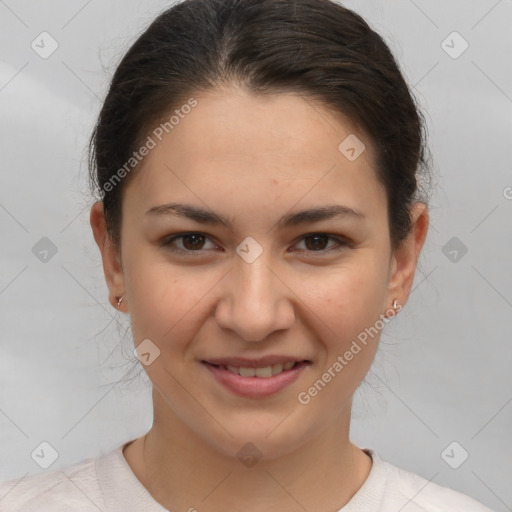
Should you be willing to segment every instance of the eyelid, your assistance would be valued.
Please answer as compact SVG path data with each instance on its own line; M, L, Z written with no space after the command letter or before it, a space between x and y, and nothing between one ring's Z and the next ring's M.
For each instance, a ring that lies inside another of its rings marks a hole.
M292 252L302 252L313 256L317 255L322 256L340 250L345 247L352 247L353 243L346 237L318 231L313 231L302 235L294 242L294 246L301 242L306 238L315 235L325 236L334 241L338 244L338 247L315 251L313 250L301 249ZM214 243L211 236L205 233L198 231L188 231L186 232L175 233L164 238L162 242L163 246L174 252L184 254L202 254L208 251L208 249L190 250L176 248L171 245L174 241L188 235L201 235L208 239Z

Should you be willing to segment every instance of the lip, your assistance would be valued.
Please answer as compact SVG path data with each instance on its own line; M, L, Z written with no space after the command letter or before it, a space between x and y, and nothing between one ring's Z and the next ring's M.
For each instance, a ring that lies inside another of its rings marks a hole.
M277 359L269 357L256 360L246 360L239 358L234 358L222 359L222 361L232 361L238 364L226 363L218 363L223 365L228 364L235 366L251 368L292 361L297 362L296 366L292 369L286 370L277 375L268 378L252 377L243 377L227 370L213 365L211 361L221 361L217 360L201 361L201 364L212 374L216 381L232 392L239 396L254 398L264 398L275 394L287 387L297 380L301 372L310 366L311 362L308 360L299 360L295 358ZM276 361L270 364L269 361Z

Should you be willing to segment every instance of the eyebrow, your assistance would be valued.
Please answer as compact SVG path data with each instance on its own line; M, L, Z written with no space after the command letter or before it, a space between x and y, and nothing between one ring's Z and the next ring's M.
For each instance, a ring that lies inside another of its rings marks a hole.
M284 215L277 223L279 228L288 227L306 223L311 223L341 217L349 217L359 219L364 219L365 215L361 212L347 206L334 204L300 211ZM157 216L162 215L170 215L187 218L202 224L219 225L224 225L227 229L232 230L232 222L225 217L207 208L181 203L169 203L150 208L145 215Z

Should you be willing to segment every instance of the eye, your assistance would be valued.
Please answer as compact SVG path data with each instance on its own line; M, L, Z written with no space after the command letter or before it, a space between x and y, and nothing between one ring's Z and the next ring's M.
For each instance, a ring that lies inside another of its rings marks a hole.
M165 239L162 244L164 246L169 248L170 250L178 252L199 252L199 253L203 251L204 241L208 236L202 233L196 232L188 232L175 235L170 238ZM183 245L177 248L173 246L174 241L179 240L177 239L182 239Z
M342 247L349 245L348 241L342 238L323 233L312 233L303 236L299 244L305 241L306 251L311 252L324 253L333 250L332 247L337 245ZM329 240L334 240L335 244L325 249L325 243Z
M170 250L183 253L202 253L204 250L205 240L209 239L208 235L198 232L188 232L174 235L165 239L162 244ZM303 251L321 253L325 253L332 250L337 244L339 248L350 245L348 241L342 238L323 233L312 233L303 236L295 247L304 241L306 249L297 249ZM333 245L325 247L327 240L332 240L335 242ZM175 242L181 240L181 246L176 247ZM213 244L214 248L217 246Z

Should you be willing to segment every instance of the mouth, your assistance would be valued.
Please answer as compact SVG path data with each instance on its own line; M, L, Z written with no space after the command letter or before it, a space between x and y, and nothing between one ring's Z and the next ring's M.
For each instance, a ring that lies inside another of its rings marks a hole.
M284 363L278 363L271 365L262 366L256 367L228 365L224 365L214 364L207 361L201 361L204 363L215 367L221 370L225 370L242 377L248 377L269 378L280 374L296 367L301 363L297 361L288 361ZM303 361L301 362L306 363L308 361Z
M309 360L301 360L280 357L282 358L267 358L263 360L232 359L228 360L204 360L200 362L219 383L232 392L240 396L256 398L269 396L282 390L293 383L303 371L313 363Z

